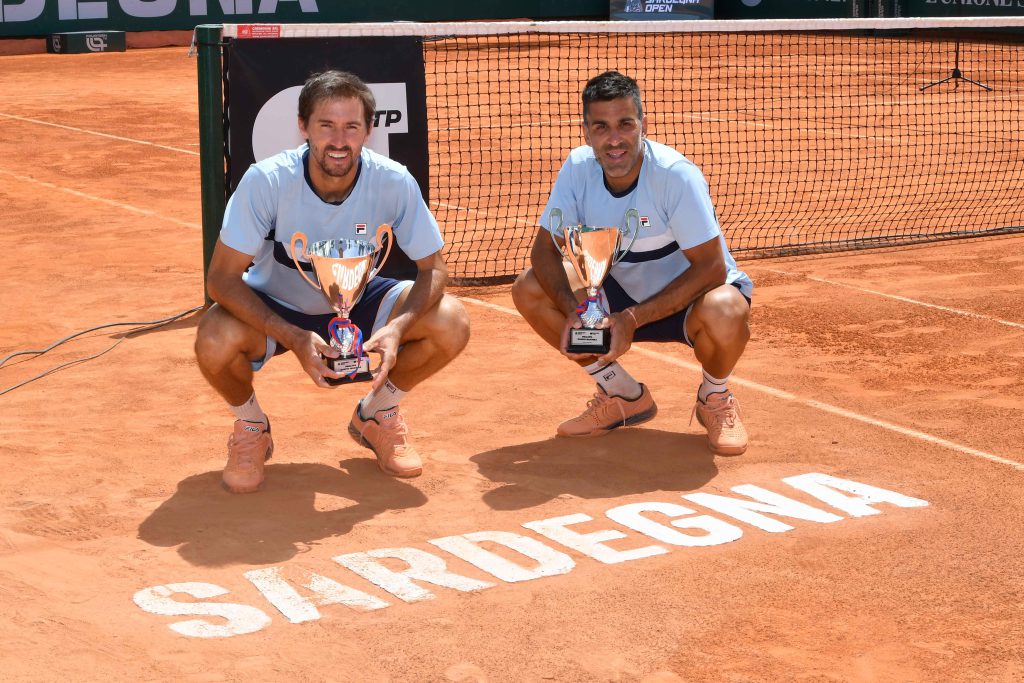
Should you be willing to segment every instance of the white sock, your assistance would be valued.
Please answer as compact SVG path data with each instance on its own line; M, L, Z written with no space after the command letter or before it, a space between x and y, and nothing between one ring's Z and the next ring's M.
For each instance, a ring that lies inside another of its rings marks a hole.
M716 378L712 376L705 371L702 371L703 377L703 381L698 390L698 398L702 403L706 403L708 396L711 394L728 392L727 382L729 378L729 374L724 378Z
M245 420L251 422L261 422L266 425L269 425L269 419L261 408L254 392L246 402L239 406L229 406L237 419Z
M619 396L628 400L634 400L641 395L642 389L638 381L634 378L617 362L606 365L596 362L583 367L597 384L602 387L609 396Z
M363 398L360 404L360 416L364 419L371 417L381 410L396 407L407 392L398 389L389 379L381 388L376 391L372 391Z

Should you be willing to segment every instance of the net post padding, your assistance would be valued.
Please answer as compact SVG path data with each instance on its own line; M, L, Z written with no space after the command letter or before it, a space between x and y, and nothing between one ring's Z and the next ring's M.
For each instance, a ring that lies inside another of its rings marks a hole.
M199 94L199 127L203 252L204 294L207 305L213 304L206 289L206 276L219 233L226 204L226 182L224 112L222 77L221 27L217 25L200 25L195 30L192 47L196 50Z

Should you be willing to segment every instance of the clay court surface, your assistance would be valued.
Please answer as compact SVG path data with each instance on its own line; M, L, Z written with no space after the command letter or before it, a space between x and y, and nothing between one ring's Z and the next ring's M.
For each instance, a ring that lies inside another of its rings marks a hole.
M0 367L0 392L64 363L112 350L0 395L0 679L119 681L1024 681L1024 450L1021 445L1024 410L1024 236L850 254L741 262L756 282L752 341L734 376L752 444L742 457L714 457L689 417L699 373L687 348L638 344L623 364L650 387L661 409L655 421L596 440L555 440L555 424L582 409L593 388L581 373L539 342L513 309L508 287L458 289L474 324L470 347L443 373L417 388L402 405L425 464L424 476L404 482L384 476L344 429L363 388L317 389L286 354L258 376L258 396L273 421L276 449L264 493L233 497L218 486L232 417L198 372L191 349L198 315L124 338L135 325L95 330L40 356L17 356ZM39 348L94 325L161 320L203 304L195 61L180 47L82 56L38 54L0 57L0 236L7 249L0 277L0 356Z

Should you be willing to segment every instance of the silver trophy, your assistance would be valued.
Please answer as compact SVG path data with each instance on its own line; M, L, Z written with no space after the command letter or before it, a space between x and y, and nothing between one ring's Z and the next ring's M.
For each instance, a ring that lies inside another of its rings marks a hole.
M306 235L300 232L295 233L291 241L292 257L300 275L313 287L321 291L330 305L338 314L329 324L330 345L341 352L337 359L325 358L325 362L335 371L345 375L342 379L324 378L330 385L356 381L365 381L372 378L369 358L362 350L363 332L348 319L352 307L357 303L370 280L378 274L391 249L393 238L391 225L383 224L378 228L375 241L348 239L335 239L308 243ZM298 258L300 253L312 266L317 282L306 275ZM296 248L300 244L304 247L300 250Z
M566 351L572 353L602 355L610 349L611 332L604 325L609 314L603 310L598 294L600 288L611 267L620 262L629 251L639 234L639 212L635 209L629 209L624 216L625 228L611 227L597 227L584 225L562 226L563 217L560 209L555 208L548 213L552 238L564 257L569 261L578 277L586 288L587 296L577 309L583 326L571 330ZM560 246L554 236L560 230L564 240ZM622 249L623 236L631 234L629 243Z

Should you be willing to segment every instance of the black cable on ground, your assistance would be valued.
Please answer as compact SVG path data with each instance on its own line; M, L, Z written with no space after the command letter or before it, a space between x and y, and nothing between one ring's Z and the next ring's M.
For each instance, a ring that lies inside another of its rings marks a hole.
M0 390L0 397L5 394L67 367L88 361L99 357L114 349L133 334L160 327L203 309L205 307L201 305L161 320L146 322L129 322L111 323L97 326L75 333L53 343L43 349L19 351L0 359L0 367L13 358L23 355L33 355L38 356L46 353L60 345L84 334L111 327L124 326L138 326L137 328L129 331L120 339L108 348L96 354L64 363L13 386Z

